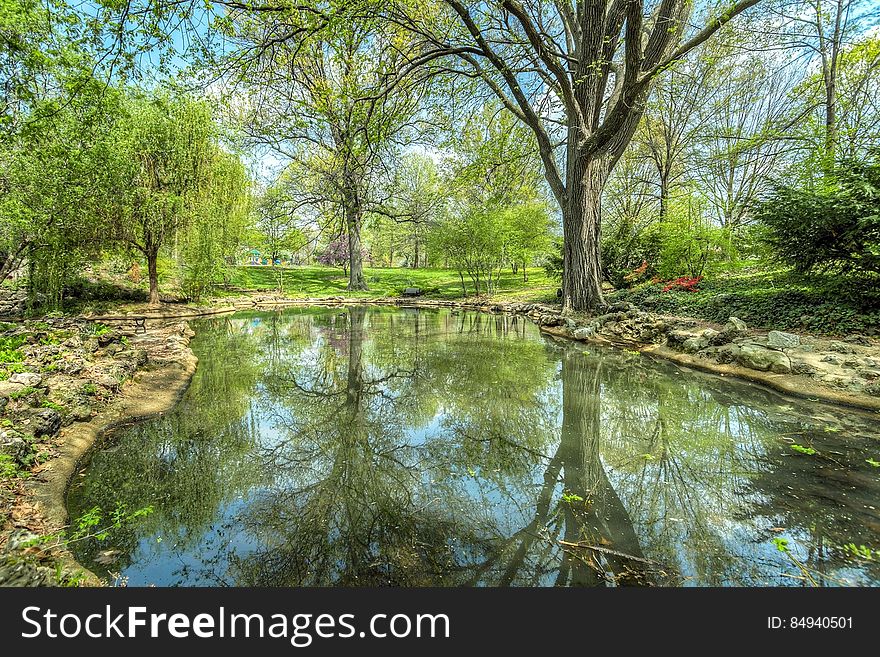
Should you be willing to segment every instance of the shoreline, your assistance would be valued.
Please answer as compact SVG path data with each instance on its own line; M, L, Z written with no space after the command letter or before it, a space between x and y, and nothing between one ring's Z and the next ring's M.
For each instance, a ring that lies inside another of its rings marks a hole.
M734 363L715 362L709 358L676 350L666 344L598 333L580 337L574 335L577 328L566 326L566 317L558 307L545 304L522 302L445 300L395 297L360 298L339 296L320 298L286 298L269 295L252 295L228 300L227 305L212 306L175 314L146 314L114 315L88 317L89 321L130 322L137 320L195 319L239 312L266 310L289 307L370 305L403 307L450 308L492 313L507 313L527 317L534 321L542 332L561 338L582 342L637 350L644 354L722 377L731 377L763 385L785 395L870 411L880 411L880 396L837 389L812 381L803 375L792 372L761 371ZM662 318L696 326L700 328L708 327L711 323L684 317ZM584 316L574 321L576 325L588 326L591 318Z
M193 334L186 320L240 312L316 306L334 307L365 305L428 308L449 308L482 312L513 314L529 318L537 324L542 333L556 338L620 348L634 349L646 355L719 376L741 379L766 387L780 394L869 411L880 411L880 398L865 394L855 394L812 384L802 375L755 371L733 363L717 363L693 354L682 353L666 345L636 340L618 339L596 333L585 335L583 328L591 321L585 317L576 320L562 314L558 307L519 302L453 301L397 297L366 299L339 297L319 299L281 299L269 297L234 300L226 306L169 310L175 314L153 313L79 317L80 321L134 324L142 320L162 323L171 319L184 322L188 334ZM60 528L68 526L67 491L77 468L92 450L100 446L103 436L117 427L165 414L174 408L191 383L198 361L185 339L172 358L160 359L157 365L138 370L126 387L88 422L78 422L64 428L58 456L46 462L41 470L24 484L27 500L34 503L38 512L51 527ZM55 553L56 559L65 569L81 575L81 585L102 586L107 584L75 559L67 547L62 547Z

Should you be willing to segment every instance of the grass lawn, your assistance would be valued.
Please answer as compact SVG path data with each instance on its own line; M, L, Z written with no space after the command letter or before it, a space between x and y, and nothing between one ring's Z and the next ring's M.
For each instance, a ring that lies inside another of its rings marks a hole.
M237 268L230 285L251 290L279 291L279 282L283 282L283 292L289 296L317 298L331 296L370 298L390 296L400 296L406 287L416 287L421 289L424 297L438 299L462 299L462 291L459 276L455 270L440 269L366 268L364 273L370 290L359 292L349 292L346 288L349 280L341 268L318 266L286 267L254 266L242 266ZM509 269L502 273L498 290L492 299L503 300L541 301L554 300L558 282L553 280L540 268L530 268L528 272L529 282L523 282L522 271L514 275ZM466 276L469 294L473 295L473 286Z

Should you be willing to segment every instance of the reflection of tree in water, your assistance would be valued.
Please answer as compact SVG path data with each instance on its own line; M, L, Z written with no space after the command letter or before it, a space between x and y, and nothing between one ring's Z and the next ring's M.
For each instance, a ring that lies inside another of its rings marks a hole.
M127 433L117 452L96 457L79 497L82 510L98 502L110 509L119 498L134 508L152 503L158 511L120 539L118 547L133 559L143 537L172 534L188 565L178 566L171 581L266 585L508 585L777 584L792 565L770 542L778 525L806 547L801 559L818 569L828 556L827 546L848 539L860 544L876 540L876 475L867 470L865 447L876 426L840 413L842 432L816 430L832 423L823 410L621 352L557 344L540 338L533 324L512 316L353 307L346 309L303 309L208 322L199 331L201 364L193 386L177 412ZM793 454L789 441L811 444L831 462ZM838 436L864 433L852 447L841 447Z
M599 459L599 369L586 367L584 359L567 358L563 365L563 425L561 442L555 424L557 409L547 388L554 369L541 342L522 340L525 325L517 318L418 313L402 326L399 316L371 316L368 331L363 309L353 308L326 321L319 348L282 368L267 387L288 440L279 440L268 449L268 462L286 473L286 485L267 494L241 519L266 543L266 549L237 560L238 580L250 584L559 584L593 585L610 580L625 583L638 581L644 561L629 517L610 485ZM559 548L558 538L598 549ZM562 501L561 490L584 501L580 504ZM535 463L546 463L544 475L536 476ZM434 422L440 403L444 413Z
M607 368L606 399L611 409L602 422L609 441L603 456L616 469L615 484L638 526L647 554L670 565L685 578L707 585L798 583L782 576L792 570L792 562L772 544L772 538L783 537L807 544L801 558L808 562L822 544L820 527L835 523L844 535L861 526L877 540L876 514L872 530L868 500L877 498L877 481L866 477L865 444L841 444L834 418L846 422L851 436L857 415L784 399L772 393L693 373L682 376L673 367L636 358L626 367ZM821 436L829 444L823 449L848 454L847 465L831 473L813 458L800 456L789 448L792 442L811 443L804 435ZM849 486L831 479L835 476L850 480ZM852 509L860 506L862 518Z
M172 413L119 431L120 440L110 448L95 453L86 471L87 476L71 487L68 504L71 517L76 518L97 505L106 516L121 503L130 511L152 506L155 510L136 525L114 531L110 545L90 541L75 544L78 558L100 572L107 570L93 560L98 551L110 548L121 551L123 560L133 554L142 537L158 534L182 551L192 547L215 521L218 508L235 497L239 491L267 478L252 458L255 435L249 407L260 364L255 342L246 338L253 328L247 320L225 318L201 323L198 340L211 345L211 349L200 351L200 366L184 398ZM125 563L115 563L112 569L119 569Z

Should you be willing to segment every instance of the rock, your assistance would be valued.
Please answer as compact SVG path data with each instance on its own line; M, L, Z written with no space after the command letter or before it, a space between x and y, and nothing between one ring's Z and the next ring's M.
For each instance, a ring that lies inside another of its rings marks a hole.
M671 330L667 332L667 345L673 348L680 348L686 340L696 337L691 332L679 330Z
M829 346L829 349L838 353L845 354L853 354L857 351L850 345L843 342L837 341L832 341Z
M42 376L35 373L23 372L25 373L16 373L9 377L9 382L16 383L26 387L38 387L42 382Z
M869 384L865 385L864 390L867 394L874 396L880 396L880 382L874 382Z
M737 317L731 316L724 326L724 331L730 333L744 333L748 331L746 323Z
M682 344L682 349L685 353L694 354L704 349L709 346L709 341L700 335L699 337L692 337L684 340Z
M637 308L634 304L627 302L617 302L608 306L608 312L613 313L625 312L637 310Z
M860 334L852 334L843 338L843 341L847 343L852 344L864 346L871 346L872 344L871 340L867 336Z
M91 409L87 406L83 405L78 405L73 407L70 411L69 417L74 421L88 421L91 419L92 415Z
M724 364L732 363L736 361L740 351L740 348L736 345L725 345L718 348L715 354L717 362Z
M6 381L0 381L0 397L8 398L13 394L23 389L25 386L8 380Z
M59 371L72 376L80 374L83 370L85 365L84 361L80 358L74 356L67 360L61 362L58 367Z
M100 347L106 347L112 343L117 342L121 339L121 335L118 331L114 330L110 330L98 336L97 337L97 342Z
M30 443L19 432L8 429L0 429L0 453L7 455L19 464L23 464L25 459L30 455L31 451Z
M580 340L587 340L594 336L595 336L596 332L594 328L590 326L586 327L581 327L576 329L573 334L573 338Z
M94 375L93 379L95 383L113 390L117 389L119 387L120 383L117 378L108 373L98 373Z
M577 327L577 322L574 320L569 318L565 320L565 324L568 329L574 331Z
M787 374L791 373L791 362L787 357L782 359L778 360L771 365L771 372L779 374Z
M792 370L789 358L783 353L766 348L760 345L750 343L746 343L740 347L739 353L736 360L745 367L761 371L772 371L776 373L788 373Z
M50 408L36 409L30 415L30 427L35 437L45 436L54 437L59 431L61 427L61 417L58 411Z
M5 411L6 407L8 404L8 399L5 397L0 396L0 415L2 415Z
M800 337L797 335L780 331L769 331L767 338L767 343L769 347L779 349L784 349L796 347L800 344Z
M811 375L816 372L816 368L812 365L808 363L801 361L791 361L791 370L794 374L803 375Z

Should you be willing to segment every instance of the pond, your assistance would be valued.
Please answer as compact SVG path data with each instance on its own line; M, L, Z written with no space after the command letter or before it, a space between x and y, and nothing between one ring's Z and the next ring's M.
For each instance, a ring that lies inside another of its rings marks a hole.
M242 314L193 322L198 369L179 406L165 416L119 429L107 437L75 477L68 499L71 518L132 512L152 506L152 512L126 521L102 540L87 538L72 544L77 559L109 581L131 585L342 586L539 586L572 585L739 586L880 585L880 416L782 396L744 382L698 373L630 351L568 342L543 335L524 318L454 311L353 306Z

